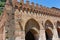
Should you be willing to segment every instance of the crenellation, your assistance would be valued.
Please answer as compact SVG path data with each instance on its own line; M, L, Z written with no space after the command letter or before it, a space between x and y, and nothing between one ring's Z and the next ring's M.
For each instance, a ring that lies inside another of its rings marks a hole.
M24 4L24 0L20 0L20 4L24 5L22 4Z
M57 16L53 14L53 15L49 13L53 11L47 11L51 9L47 9L47 8L40 8L43 9L43 10L39 10L38 12L37 10L34 10L34 12L33 13L36 12L36 13L40 13L40 12L46 15ZM23 11L25 10L26 11L28 12L29 10L31 10L32 9L26 8L26 6L23 6L23 8L22 9ZM32 11L29 11L32 12ZM44 12L43 11L44 10ZM28 10L28 11L27 10ZM46 13L47 12L47 13Z
M30 5L29 0L26 0L26 3L24 3L24 0L20 0L20 2L17 2L17 0L8 0L6 2L5 8L2 16L0 16L1 21L0 21L0 40L4 39L4 40L7 40L8 39L8 40L27 40L26 37L30 38L30 36L32 32L32 34L35 38L34 38L35 40L48 40L49 39L49 40L58 40L58 38L59 38L59 40L60 40L60 38L58 37L57 36L60 36L60 34L57 35L57 33L60 33L59 31L60 31L60 25L59 25L60 22L58 23L59 20L60 20L60 12L56 8L47 8L48 7L42 6L42 5L34 4L34 2L31 3ZM3 38L2 35L6 35ZM57 28L59 28L59 30L56 30ZM28 32L31 32L30 34ZM29 34L29 36L27 34ZM56 33L56 36L55 33ZM47 36L48 36L48 39ZM4 29L4 28L6 28ZM52 36L50 37L50 36ZM4 38L5 37L5 39ZM10 2L9 2L10 1ZM14 9L15 8L15 9ZM4 30L5 30L5 31ZM31 36L32 37L32 36ZM29 39L28 40L29 40Z
M32 1L31 6L34 7L34 2L33 3Z
M37 3L35 7L35 5L32 1L31 6L28 0L26 2L26 4L22 4L22 5L16 1L14 1L16 6L18 7L18 9L19 11L21 6L23 11L25 10L25 9L31 12L31 11L34 12L39 13L41 11L45 13L51 14L51 15L55 15L59 17L60 15L59 11L55 12L57 11L54 9L48 8L43 6L39 6ZM23 0L19 1L22 3L25 1ZM6 3L9 4L8 0ZM26 8L26 6L27 6L27 7ZM52 10L52 11L51 12L51 10ZM54 13L52 13L52 12L53 12ZM57 15L57 13L58 13L58 14Z

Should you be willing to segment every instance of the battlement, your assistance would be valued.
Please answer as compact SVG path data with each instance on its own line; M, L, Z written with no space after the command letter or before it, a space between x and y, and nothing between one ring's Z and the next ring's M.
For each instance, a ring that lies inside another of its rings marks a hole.
M20 0L20 2L16 2L18 1L16 0L13 2L13 7L18 9L19 10L27 11L28 13L28 11L31 12L40 13L50 15L56 16L60 17L60 12L57 10L52 8L48 8L41 5L39 6L38 4L34 4L34 2L33 2L30 4L28 0L27 0L25 4L24 1L25 0Z

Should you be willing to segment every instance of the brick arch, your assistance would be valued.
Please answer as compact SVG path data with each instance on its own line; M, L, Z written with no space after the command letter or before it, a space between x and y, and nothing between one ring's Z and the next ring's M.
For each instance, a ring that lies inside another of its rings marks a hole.
M59 29L60 23L60 21L57 21L57 26Z
M53 36L52 29L53 31L53 25L51 21L50 20L46 20L45 23L45 28L46 40L52 40Z
M38 34L37 30L33 29L29 30L34 34Z
M52 40L53 36L53 34L51 30L50 29L46 29L45 32L46 36L46 40Z
M50 28L48 29L53 29L53 25L51 21L50 20L46 20L45 23L45 29Z
M26 26L25 26L25 40L28 40L26 38L28 37L29 38L29 36L31 36L30 33L32 33L33 36L34 36L34 39L33 40L38 40L39 39L39 30L40 30L39 24L37 23L37 21L34 20L34 19L31 19L27 21ZM29 23L29 22L32 22L32 23ZM36 22L37 24L34 23ZM39 27L38 29L37 26ZM29 32L31 32L29 33ZM31 25L30 25L31 24ZM33 26L32 25L33 25ZM33 38L33 37L32 37ZM29 40L30 40L30 39ZM32 39L31 40L32 40Z
M35 40L39 40L39 32L37 30L33 29L30 30L33 35L34 35L35 39Z
M57 28L58 36L60 39L60 21L57 21Z
M28 40L29 39L29 40L39 40L39 35L36 30L33 29L29 30L25 35L25 40ZM31 34L34 36L32 37ZM28 35L27 35L28 34ZM28 36L28 37L27 37Z
M38 22L34 19L30 19L26 22L25 29L25 40L29 31L30 32L33 34L35 40L38 40L39 38L39 33L38 32L40 31L40 27Z
M39 23L34 19L32 18L28 20L25 25L25 31L31 29L29 28L33 28L35 25L35 29L36 27L39 31L40 29ZM28 28L28 26L29 26L29 27Z
M58 36L60 39L60 28L57 28Z
M36 28L34 27L30 30L33 30L37 33L39 34L39 30Z

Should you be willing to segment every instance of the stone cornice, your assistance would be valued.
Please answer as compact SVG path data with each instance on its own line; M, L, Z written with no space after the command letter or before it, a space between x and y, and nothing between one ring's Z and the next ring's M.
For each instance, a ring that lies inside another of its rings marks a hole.
M20 5L18 5L18 4L16 5L17 7L19 7L18 9L27 10L27 11L36 12L36 13L42 12L42 14L48 14L49 15L57 16L60 17L60 12L58 10L54 10L55 9L47 8L48 7L38 6L38 4L36 4L36 6L34 5L34 3L30 5L29 3L26 3L26 4L20 4ZM18 5L18 6L17 5ZM19 6L20 6L20 7Z
M50 15L60 17L60 11L50 8L45 7L41 5L39 6L37 3L36 5L32 2L30 5L29 1L26 1L26 3L22 2L18 3L20 2L16 2L14 6L16 7L14 8L18 8L19 11L20 9L24 11L25 9L28 13L28 11L38 13L39 14L40 13Z

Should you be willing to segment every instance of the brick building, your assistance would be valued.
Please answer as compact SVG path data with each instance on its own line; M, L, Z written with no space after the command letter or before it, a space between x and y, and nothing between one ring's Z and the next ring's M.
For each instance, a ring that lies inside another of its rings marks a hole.
M54 8L55 7L51 8L48 8L40 5L40 7L37 3L35 7L35 3L34 5L33 1L30 5L28 0L27 0L25 4L24 1L25 0L20 0L20 2L17 2L17 0L6 0L6 2L5 6L4 11L0 17L0 40L60 40L60 9Z

